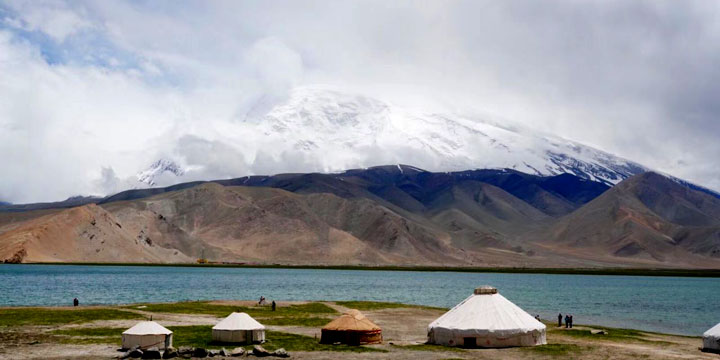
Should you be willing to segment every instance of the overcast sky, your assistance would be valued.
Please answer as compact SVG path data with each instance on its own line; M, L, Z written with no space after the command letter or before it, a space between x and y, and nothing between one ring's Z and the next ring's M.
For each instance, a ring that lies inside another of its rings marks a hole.
M162 1L0 1L0 200L19 202L61 199L73 194L102 193L107 181L138 172L166 148L209 126L222 129L224 124L234 121L262 96L282 96L295 86L322 83L351 88L394 101L421 104L432 102L457 111L477 111L575 140L720 191L720 1L478 1Z

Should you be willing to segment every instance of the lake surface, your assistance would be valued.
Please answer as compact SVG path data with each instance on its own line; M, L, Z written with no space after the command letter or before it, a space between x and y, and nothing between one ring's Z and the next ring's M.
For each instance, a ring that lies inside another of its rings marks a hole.
M137 266L0 265L0 306L68 306L76 296L84 304L121 304L143 302L170 302L187 300L234 299L256 299L263 295L270 300L364 300L396 302L445 307L452 307L470 295L475 287L487 284L497 287L500 293L531 314L540 314L543 319L557 319L558 312L573 314L575 323L601 325L698 336L720 321L720 279L709 278L528 274L434 272L240 268Z

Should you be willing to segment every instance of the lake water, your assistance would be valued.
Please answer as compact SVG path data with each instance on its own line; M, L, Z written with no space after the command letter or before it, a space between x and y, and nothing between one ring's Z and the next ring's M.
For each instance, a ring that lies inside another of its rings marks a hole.
M143 302L170 302L186 300L231 299L258 299L261 295L271 300L364 300L397 302L444 307L451 307L470 295L476 286L487 284L497 287L502 295L532 314L540 314L543 319L557 319L558 312L573 314L575 323L611 326L690 335L699 335L720 321L720 278L702 278L576 275L385 271L291 269L221 268L134 266L0 265L0 306L51 306L70 305L74 297L78 297L82 304L121 304Z

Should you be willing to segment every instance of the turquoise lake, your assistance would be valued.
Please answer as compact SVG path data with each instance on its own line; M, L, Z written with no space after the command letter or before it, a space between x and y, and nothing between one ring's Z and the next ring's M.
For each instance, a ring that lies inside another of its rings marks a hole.
M364 300L396 302L445 307L451 307L470 295L475 287L487 284L497 287L500 293L530 313L540 315L544 319L556 319L558 312L573 314L576 324L592 324L698 336L720 321L720 279L714 278L526 274L346 270L168 267L162 266L0 265L0 306L68 306L76 296L82 305L99 304L122 304L142 302L170 302L187 300L234 299L256 299L263 295L270 300Z

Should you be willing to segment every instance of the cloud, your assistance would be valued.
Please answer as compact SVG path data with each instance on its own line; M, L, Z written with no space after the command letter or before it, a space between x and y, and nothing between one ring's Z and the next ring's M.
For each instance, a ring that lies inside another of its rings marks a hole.
M350 1L219 1L215 2L57 1L0 1L0 157L3 161L0 193L13 202L52 200L78 194L105 192L125 182L159 157L169 156L188 166L188 177L240 176L251 173L326 169L322 159L312 159L274 149L243 123L257 120L295 86L321 82L349 88L410 107L435 107L480 115L502 122L507 119L590 145L716 189L720 189L717 156L720 152L720 109L715 98L720 91L720 26L716 20L720 5L706 1L593 1L582 4L570 1ZM430 161L407 149L369 149L358 163Z
M299 84L302 78L303 72L303 64L301 56L284 44L280 39L273 37L261 39L254 43L246 53L246 60L255 71L260 82L265 86L266 92L272 95L284 95L291 89Z
M91 23L84 19L86 15L81 7L71 9L69 4L63 1L47 0L39 1L10 1L5 4L17 14L17 17L7 18L6 22L9 26L28 31L39 31L51 37L56 41L63 42L68 37L75 34L92 27Z

